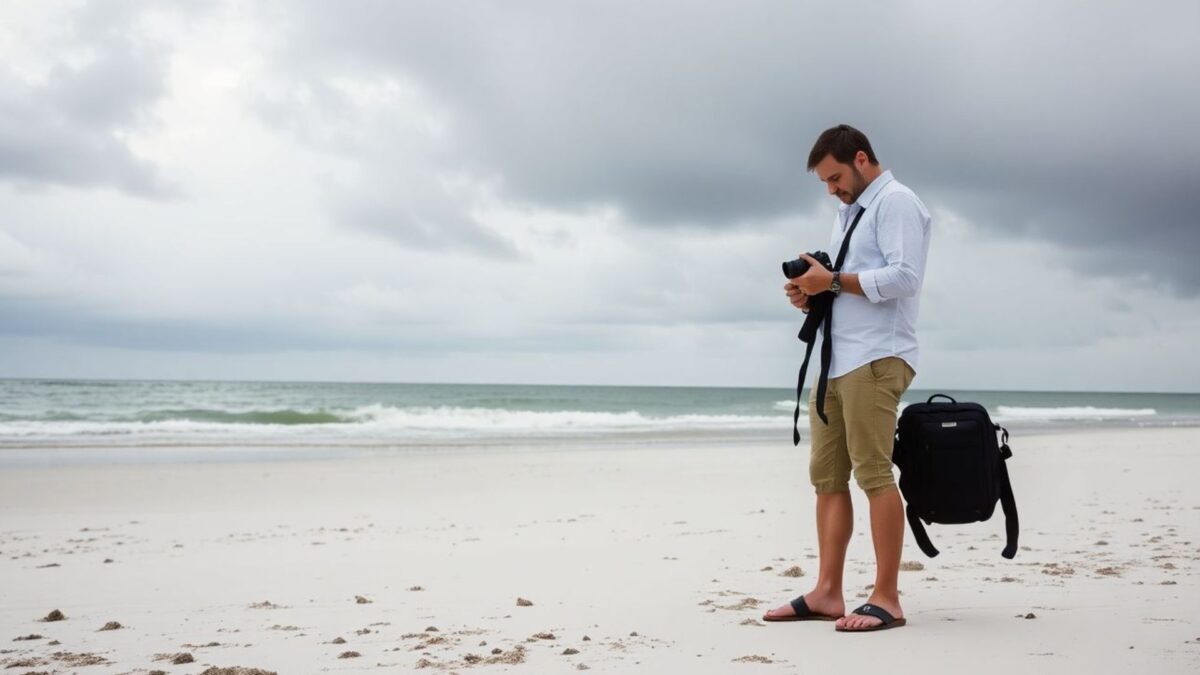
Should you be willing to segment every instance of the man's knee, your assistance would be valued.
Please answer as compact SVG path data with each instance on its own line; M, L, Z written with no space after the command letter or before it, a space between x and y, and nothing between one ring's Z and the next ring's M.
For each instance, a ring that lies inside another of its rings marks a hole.
M825 494L829 494L846 493L850 491L848 478L842 481L832 480L812 480L815 492L817 495Z
M849 484L852 472L849 455L843 450L832 445L820 446L814 445L809 466L810 481L818 494L844 492L849 490Z
M868 498L872 498L892 492L897 491L897 487L894 481L868 489L863 490Z
M864 467L858 467L853 471L856 482L862 491L870 498L897 488L890 465L885 468L879 465L870 468Z
M848 491L851 472L849 457L828 448L824 448L824 452L819 452L815 449L810 461L809 470L810 481L818 494L834 493Z
M848 491L852 470L851 458L847 447L845 430L839 424L823 425L819 427L813 424L809 466L810 481L818 494L842 492Z

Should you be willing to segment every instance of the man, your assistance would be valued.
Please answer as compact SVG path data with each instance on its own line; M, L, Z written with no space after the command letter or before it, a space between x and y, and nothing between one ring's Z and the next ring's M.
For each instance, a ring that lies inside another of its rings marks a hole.
M809 297L829 290L837 294L832 306L832 356L825 404L828 426L818 418L815 392L810 398L811 445L810 476L817 495L816 512L820 570L813 590L764 615L766 621L835 620L837 631L872 631L902 626L906 621L899 601L898 574L904 535L904 509L892 475L891 451L899 401L915 374L918 352L915 329L930 234L930 216L919 197L881 168L865 134L845 124L822 132L809 155L808 167L841 202L828 252L835 257L855 218L860 217L840 273L829 270L804 254L811 267L804 275L789 280L784 288L792 305L807 312ZM868 499L877 576L868 602L846 616L843 595L843 568L854 521L849 482L851 472Z

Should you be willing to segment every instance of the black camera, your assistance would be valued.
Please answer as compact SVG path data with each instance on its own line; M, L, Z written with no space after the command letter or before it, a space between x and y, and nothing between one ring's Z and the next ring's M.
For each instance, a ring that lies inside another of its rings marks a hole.
M802 276L811 266L807 261L802 258L796 259L782 263L782 270L785 277L791 279ZM828 255L822 251L819 251L807 254L818 261L828 269L832 269L832 262Z

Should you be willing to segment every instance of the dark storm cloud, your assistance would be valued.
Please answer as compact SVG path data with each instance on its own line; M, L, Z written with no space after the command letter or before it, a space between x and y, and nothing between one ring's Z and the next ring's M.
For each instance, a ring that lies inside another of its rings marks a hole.
M63 54L84 55L80 65L61 55L41 81L25 79L6 67L0 70L0 179L27 185L107 186L142 196L160 198L172 195L176 190L160 176L153 165L132 153L121 134L144 125L148 108L163 94L168 54L165 47L137 38L134 28L140 3L93 3L72 17L67 39L57 46Z
M249 353L276 350L282 347L300 349L333 349L344 345L345 341L321 334L317 331L300 332L282 322L278 325L262 322L240 324L232 321L126 317L114 312L97 311L70 301L32 300L0 294L0 314L6 318L0 329L0 335L15 336L45 336L61 342L132 349L175 351L200 351L218 353Z
M0 315L6 318L0 325L0 336L47 337L61 343L153 351L184 351L220 354L263 354L286 350L315 351L364 350L431 354L464 353L500 348L507 352L565 352L612 349L629 343L628 329L646 324L595 324L553 325L533 334L514 334L465 331L440 323L416 320L387 326L354 325L350 331L345 323L315 321L299 327L294 319L280 318L252 321L238 321L209 318L179 319L127 317L111 312L98 312L65 302L34 301L0 295Z
M1117 260L1145 266L1186 295L1200 291L1198 201L1200 137L1192 127L1200 115L1200 96L1191 84L1200 76L1200 52L1190 32L1200 21L1200 5L1191 2L838 3L487 3L437 2L284 3L264 13L277 39L275 56L283 72L317 83L341 76L391 76L417 82L448 111L459 151L445 165L498 181L508 199L559 208L614 204L636 223L720 226L772 217L812 206L822 189L803 169L808 149L819 130L838 122L850 122L870 133L884 162L929 200L998 231L1064 244L1081 255L1064 263L1100 273L1127 273Z

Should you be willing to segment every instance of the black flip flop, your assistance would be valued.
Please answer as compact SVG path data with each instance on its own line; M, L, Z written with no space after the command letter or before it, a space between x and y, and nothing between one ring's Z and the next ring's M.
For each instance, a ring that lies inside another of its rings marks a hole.
M803 595L789 602L795 613L796 614L790 616L772 617L765 615L761 619L766 622L816 621L835 621L841 617L836 617L820 614L812 611L807 605Z
M853 610L852 614L864 616L870 616L879 619L882 623L876 626L866 628L854 629L836 628L836 632L845 632L849 633L864 632L870 632L900 627L906 625L906 618L901 618L897 619L884 609L872 604L867 603Z

